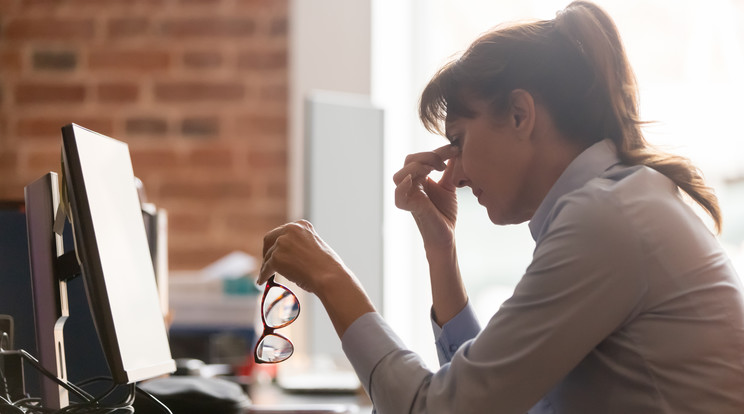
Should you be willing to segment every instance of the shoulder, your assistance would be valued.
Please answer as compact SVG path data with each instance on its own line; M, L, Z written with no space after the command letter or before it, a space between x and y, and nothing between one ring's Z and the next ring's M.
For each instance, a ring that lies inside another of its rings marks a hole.
M670 206L684 204L679 196L677 188L671 180L654 170L644 166L621 166L612 169L588 182L580 188L561 197L556 204L550 216L550 227L569 224L590 231L615 230L622 234L621 227L636 231L639 222L665 213Z
M548 218L547 230L538 242L538 249L543 245L552 245L562 249L567 254L573 252L591 252L596 255L616 258L620 255L633 256L640 260L644 251L643 244L647 243L645 227L669 213L670 208L683 202L679 199L676 187L668 178L651 169L641 166L620 166L612 169L588 182L582 187L563 196L557 201Z

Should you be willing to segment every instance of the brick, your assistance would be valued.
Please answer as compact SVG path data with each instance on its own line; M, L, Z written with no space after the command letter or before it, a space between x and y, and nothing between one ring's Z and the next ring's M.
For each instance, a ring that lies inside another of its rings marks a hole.
M213 7L219 5L224 0L180 0L179 3L184 6L206 6Z
M218 135L220 130L220 120L216 117L193 117L182 120L181 125L181 132L184 136L191 137L206 137Z
M181 234L190 233L204 234L208 232L209 228L209 222L204 219L204 215L191 212L179 212L169 211L168 218L168 226L170 232L176 232Z
M125 17L123 18L114 18L108 21L107 28L107 36L110 38L124 38L128 37L141 36L149 33L151 26L150 20L144 17Z
M164 82L156 84L154 90L155 96L157 100L166 102L189 101L234 101L241 100L245 95L245 88L241 83L235 82L205 82Z
M65 125L69 124L73 122L89 129L105 135L112 135L113 129L113 120L100 116L79 116L75 114L71 114L67 116L44 117L40 116L22 117L16 122L16 133L19 137L26 138L52 138L59 139L61 136L61 128Z
M160 30L163 35L181 38L186 37L246 37L254 35L256 24L252 18L242 17L200 17L196 18L173 19L162 22Z
M21 0L0 0L0 16L5 15L11 15L16 12L19 4Z
M165 198L203 200L209 200L216 201L232 199L239 200L249 199L253 192L250 184L233 179L228 177L214 182L178 181L167 182L162 185L160 195Z
M39 178L38 175L37 177L29 178L28 179L24 178L15 177L8 181L4 183L0 188L0 199L7 200L16 200L20 201L24 200L24 187L35 179Z
M98 85L97 92L99 101L104 102L124 103L128 103L137 101L139 94L139 89L137 84L129 83L112 82L110 83L102 83Z
M211 69L219 67L222 65L223 59L222 55L218 52L212 51L190 51L184 53L183 62L185 67L196 69Z
M74 70L77 66L78 61L76 52L66 51L47 51L42 50L33 52L32 60L33 68L37 70L64 71L69 71Z
M236 7L248 9L255 11L272 10L280 9L282 10L286 10L288 1L286 0L236 0Z
M127 11L137 7L145 7L156 8L164 6L167 0L107 0L103 1L99 0L65 0L64 4L73 9L85 8L87 10L95 10L109 12L114 10L121 12L127 12ZM55 1L59 4L59 0Z
M51 8L59 5L59 1L55 0L22 0L18 3L22 3L24 8L28 9L36 7L37 8Z
M235 213L229 214L225 217L227 227L238 231L251 231L263 234L285 223L287 219L285 212L281 211L277 211L267 214L258 214L254 212Z
M125 125L125 130L127 134L134 135L166 135L168 128L166 119L151 117L139 117L137 118L131 118L126 120Z
M7 176L7 173L14 172L18 165L18 155L16 152L4 150L0 152L0 169L3 173L3 176Z
M287 102L289 93L287 84L281 84L277 85L265 84L267 85L262 85L259 91L259 96L262 101L283 102Z
M170 61L169 55L166 51L150 50L108 50L91 51L88 59L90 68L94 70L126 70L149 71L165 70L169 67Z
M286 136L288 125L287 126L288 121L286 115L265 115L251 114L239 118L237 121L238 130L243 131L252 135L273 135Z
M130 149L134 170L139 174L154 170L165 173L165 169L173 169L180 165L178 154L176 154L172 149L142 148L132 145Z
M4 71L20 71L22 67L21 60L21 56L19 52L15 50L5 50L0 52L0 68Z
M23 3L49 8L56 6L62 8L66 11L70 10L76 12L82 9L99 13L104 12L115 12L124 13L136 7L150 7L154 8L164 6L167 0L72 0L65 0L63 3L58 0L23 0Z
M208 147L200 148L191 150L188 157L188 165L196 167L207 167L211 169L230 169L233 165L233 149L225 147L216 147L210 146Z
M259 150L251 149L246 158L247 164L253 169L284 168L286 168L288 164L286 151L280 150Z
M206 241L203 236L198 239L195 244L201 244L205 246L199 247L186 248L175 246L169 247L169 265L172 270L189 270L200 269L206 266L236 249L235 246L227 246L221 247L212 242ZM177 239L175 235L170 239Z
M59 146L54 146L49 149L33 150L28 154L26 162L26 168L37 175L41 175L49 171L55 171L59 172L61 168L61 156Z
M26 82L16 86L14 92L15 98L15 102L19 104L48 104L71 103L81 103L85 100L86 92L85 88L82 84L74 83L69 84L61 83L34 83Z
M3 26L4 35L7 39L16 40L88 40L94 36L95 32L95 24L93 18L66 18L68 19L50 17L46 18L33 18L29 17L12 19Z
M238 57L237 65L239 69L252 70L262 70L267 71L286 70L288 66L287 59L287 55L286 51L283 50L279 51L249 51L241 53Z
M268 183L266 195L271 198L286 199L287 195L287 187L286 182L277 182L273 183Z
M281 17L283 18L278 18L271 21L269 28L269 35L272 37L286 37L288 33L288 22L286 17Z

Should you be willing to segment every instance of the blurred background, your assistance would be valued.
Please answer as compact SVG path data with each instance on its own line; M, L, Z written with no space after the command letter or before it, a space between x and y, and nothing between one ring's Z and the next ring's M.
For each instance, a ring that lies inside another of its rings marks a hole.
M210 0L1 1L0 13L0 199L22 199L24 186L47 171L60 171L60 126L72 122L129 143L136 175L143 181L149 200L169 211L170 235L170 264L173 269L198 269L235 249L259 254L262 233L286 220L287 180L288 1Z
M343 237L336 239L334 229L319 227L320 234L334 234L330 244L339 250L362 251L381 267L363 278L366 285L382 284L374 302L400 336L434 368L436 360L428 319L430 301L427 272L420 241L409 214L394 209L392 176L408 153L432 149L446 142L425 132L416 118L417 95L439 66L462 50L478 35L501 22L527 18L551 19L568 1L381 0L0 0L0 200L22 200L23 186L50 170L59 171L60 126L73 122L129 143L136 175L143 181L149 201L169 212L169 259L172 281L188 279L236 250L260 259L263 233L287 221L308 216L308 124L308 98L315 90L354 95L385 114L380 139L380 174L372 179L383 189L379 204L350 207L361 219L380 215L379 230L372 235L354 230L354 223L344 223ZM737 0L598 0L616 21L640 84L642 117L650 122L646 137L653 143L693 159L717 191L723 206L724 232L720 238L741 270L744 234L744 162L739 121L744 105L744 2ZM530 260L534 244L525 225L495 228L467 190L460 195L458 246L463 275L483 324L509 295ZM310 305L297 323L298 353L338 355L338 345L321 309ZM337 188L336 196L323 195L321 208L333 212L348 195L348 188ZM326 150L330 167L332 159L358 156L330 149ZM364 274L369 266L348 262L353 271ZM336 175L356 176L357 171L330 171Z

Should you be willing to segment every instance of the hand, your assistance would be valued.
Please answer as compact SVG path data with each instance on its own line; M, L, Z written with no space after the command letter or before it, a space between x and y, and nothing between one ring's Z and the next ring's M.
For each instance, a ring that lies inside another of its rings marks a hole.
M258 279L259 284L265 283L272 274L278 273L295 283L301 288L312 293L321 291L328 278L344 275L351 276L349 272L338 255L321 239L310 222L304 220L300 220L279 227L271 231L264 237L263 260Z
M277 272L310 293L317 295L327 312L339 336L342 337L347 328L363 314L376 311L374 307L358 281L336 253L320 238L309 221L302 220L286 224L271 231L264 237L263 261L258 280L259 285L265 283L271 275Z
M457 213L456 186L450 182L451 168L444 162L457 155L459 150L451 145L447 145L430 152L424 152L410 155L406 158L404 167L394 175L393 180L397 186L395 192L395 203L398 208L411 212L418 226L426 247L441 247L450 248L454 243L454 231ZM438 183L427 176L434 170L446 171Z

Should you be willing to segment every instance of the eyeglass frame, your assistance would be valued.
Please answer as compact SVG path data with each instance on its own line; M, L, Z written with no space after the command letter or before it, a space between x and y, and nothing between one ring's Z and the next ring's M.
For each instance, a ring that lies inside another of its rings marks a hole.
M287 287L279 283L275 282L275 274L269 277L266 283L260 304L260 309L261 319L263 326L263 332L256 342L254 349L254 361L258 364L274 364L283 362L290 358L294 352L294 344L285 336L275 332L277 330L286 327L294 322L298 319L300 312L300 303L295 294ZM266 316L264 312L264 306L269 290L274 287L282 288L294 297L297 305L297 313L294 318L280 325L272 327L267 324L266 320ZM291 346L292 352L285 358L278 361L267 361L259 358L257 354L259 345L267 337L272 335L278 337L288 342Z

